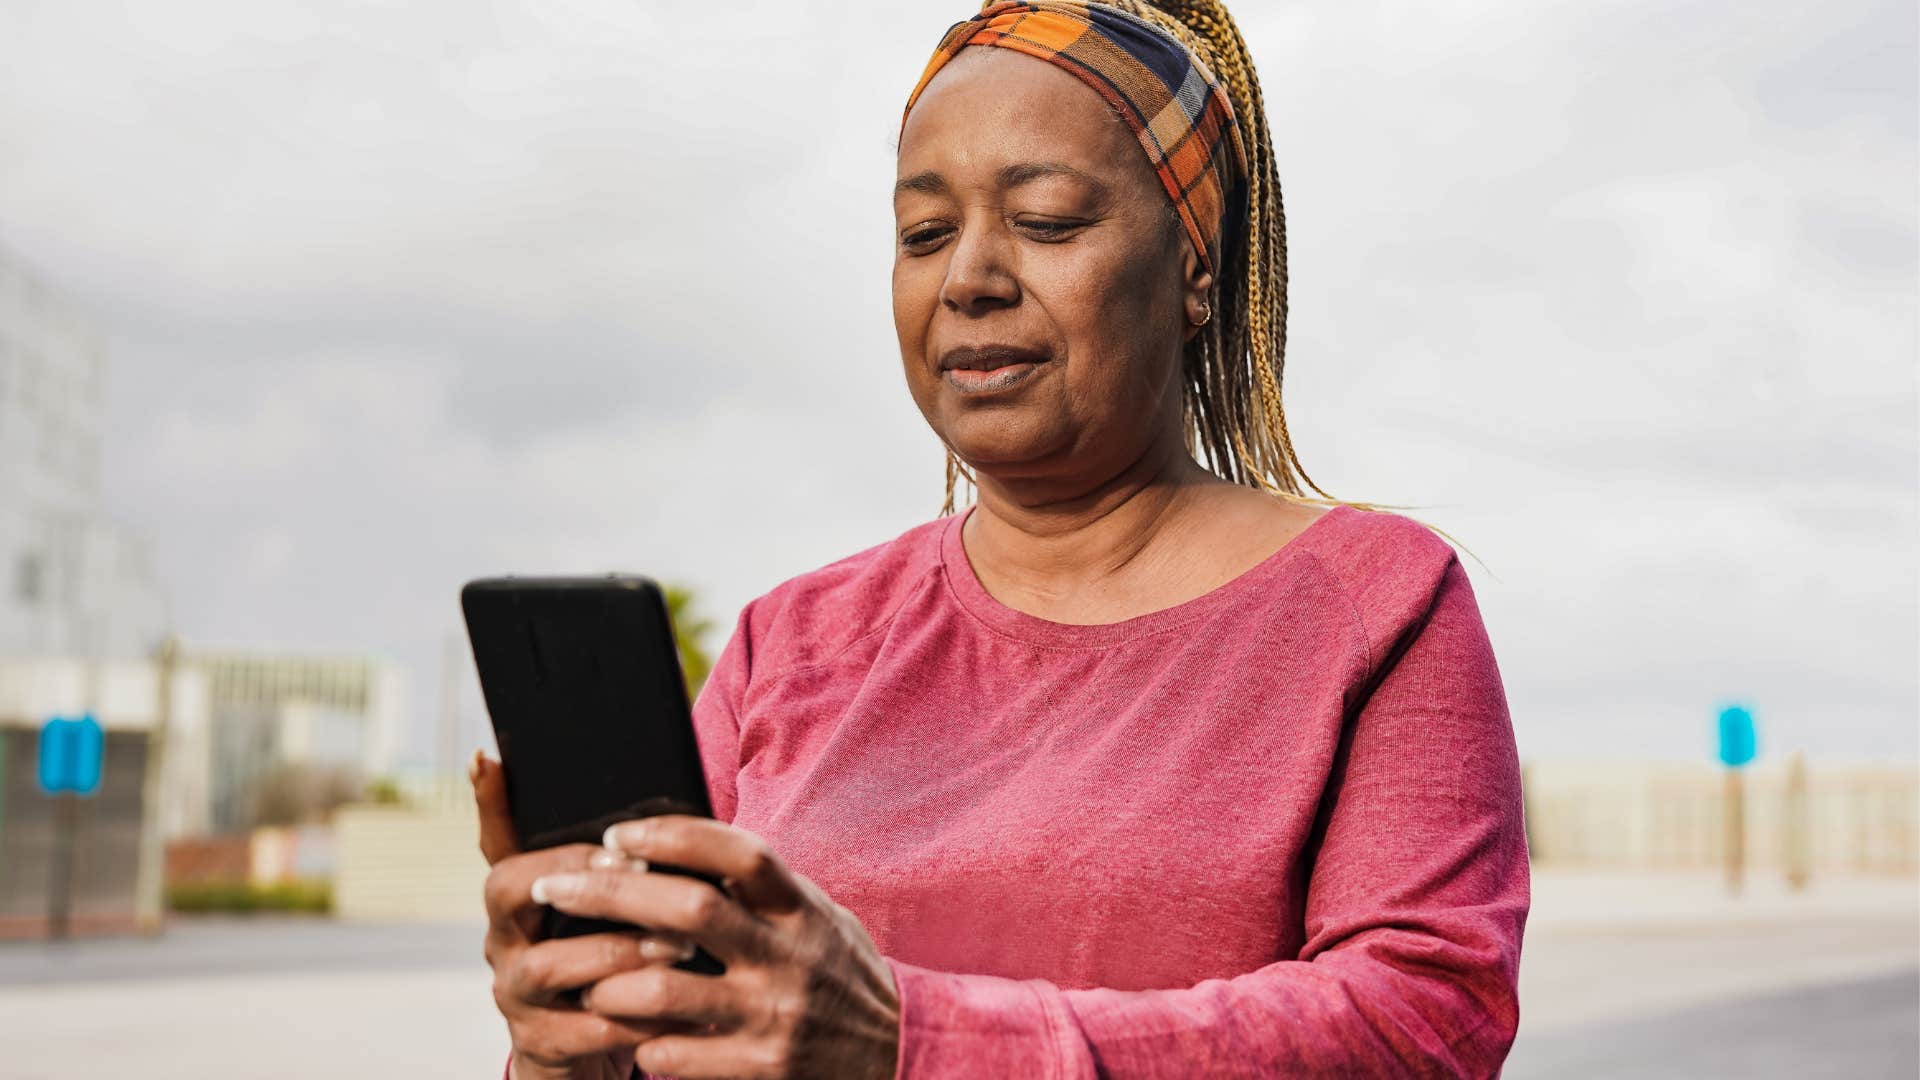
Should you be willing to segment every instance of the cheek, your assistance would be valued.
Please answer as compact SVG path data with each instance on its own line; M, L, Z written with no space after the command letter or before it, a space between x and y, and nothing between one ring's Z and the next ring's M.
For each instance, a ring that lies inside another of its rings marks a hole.
M932 315L938 303L939 276L927 272L925 259L896 261L892 277L892 306L900 357L907 391L924 418L939 431L940 427L934 406L937 390L936 380L924 361L928 349Z
M919 355L929 329L930 316L937 303L941 280L937 272L930 272L927 259L896 261L892 276L892 305L896 331L903 353L903 359Z
M1087 253L1088 258L1064 261L1055 272L1032 283L1073 355L1083 361L1074 377L1109 384L1123 380L1132 383L1155 382L1166 357L1178 354L1167 334L1167 283L1158 253L1132 250Z

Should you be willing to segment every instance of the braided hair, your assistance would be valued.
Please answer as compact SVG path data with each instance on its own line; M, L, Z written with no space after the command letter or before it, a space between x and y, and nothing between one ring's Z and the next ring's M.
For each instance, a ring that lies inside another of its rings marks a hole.
M1323 506L1344 505L1361 510L1406 509L1397 505L1347 501L1332 497L1306 474L1287 427L1281 395L1286 339L1288 279L1285 218L1270 128L1250 51L1222 0L1101 0L1170 33L1205 63L1228 93L1240 127L1248 161L1244 197L1229 207L1230 219L1223 223L1210 304L1213 316L1186 345L1183 358L1184 412L1189 451L1215 474L1293 502ZM975 488L974 476L949 449L946 456L946 500L941 514L954 513L957 483Z

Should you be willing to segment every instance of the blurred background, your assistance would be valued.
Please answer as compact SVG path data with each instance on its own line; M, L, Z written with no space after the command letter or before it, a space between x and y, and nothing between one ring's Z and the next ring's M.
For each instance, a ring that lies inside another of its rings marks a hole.
M671 581L690 669L722 646L741 605L787 578L891 538L939 511L943 458L905 391L889 314L892 155L901 106L940 33L976 5L897 0L852 11L801 0L126 4L0 0L0 1032L10 1076L496 1076L508 1047L480 957L480 863L461 765L490 738L458 615L457 588L476 575L631 570ZM1507 688L1525 775L1536 888L1511 1076L1916 1075L1920 978L1920 18L1911 2L1242 3L1237 8L1273 122L1291 242L1287 413L1308 474L1336 497L1395 504L1459 538Z

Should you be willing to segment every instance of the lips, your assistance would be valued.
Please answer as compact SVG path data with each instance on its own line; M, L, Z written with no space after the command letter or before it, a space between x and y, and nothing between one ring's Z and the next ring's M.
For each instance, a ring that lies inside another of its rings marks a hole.
M1051 354L1048 350L1005 344L989 344L977 346L960 346L949 349L940 356L939 365L941 371L990 371L1018 364L1039 364L1051 359Z

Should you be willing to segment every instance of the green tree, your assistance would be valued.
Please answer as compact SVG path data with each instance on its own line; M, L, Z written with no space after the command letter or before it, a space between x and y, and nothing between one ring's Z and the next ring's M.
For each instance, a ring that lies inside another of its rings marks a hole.
M395 779L386 775L370 779L361 795L361 801L377 805L404 805L407 801L405 794Z
M663 586L680 661L690 697L697 696L712 667L712 661L701 641L712 628L712 622L696 614L693 610L695 599L691 589L677 585Z

